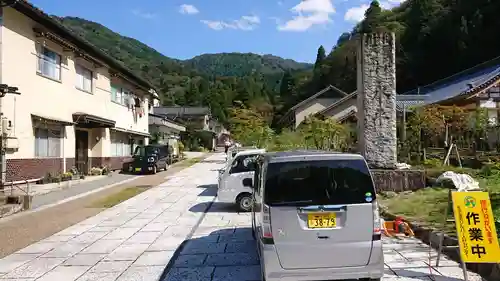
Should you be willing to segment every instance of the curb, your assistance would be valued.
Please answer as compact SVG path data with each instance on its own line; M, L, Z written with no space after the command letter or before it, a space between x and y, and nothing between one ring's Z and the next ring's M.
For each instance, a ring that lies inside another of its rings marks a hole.
M439 245L440 235L441 232L436 231L433 229L424 227L406 220L405 218L404 220L412 229L415 235L415 237L436 250ZM482 276L486 281L496 281L500 280L500 263L495 264L489 263L466 263L467 269ZM456 249L449 249L443 248L443 255L460 264L460 256ZM445 234L444 233L443 246L457 246L459 241L455 238ZM381 216L385 219L394 220L397 216L381 208Z
M13 207L10 211L5 213L1 215L0 214L0 219L2 219L13 215L21 211L22 211L23 206L21 205L23 204L18 204L18 205Z
M122 181L118 182L85 192L74 196L63 199L47 205L42 206L38 208L22 212L6 217L0 218L0 223L6 222L17 218L37 212L56 206L62 204L87 196L92 194L97 193L116 186L132 181L136 179L142 178L144 176L138 176L132 178L126 179Z

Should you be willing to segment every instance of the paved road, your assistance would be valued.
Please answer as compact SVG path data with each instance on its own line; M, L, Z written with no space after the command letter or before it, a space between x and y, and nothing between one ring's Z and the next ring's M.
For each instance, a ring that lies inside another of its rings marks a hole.
M35 281L56 280L75 281L137 281L141 280L182 281L194 280L199 281L247 281L260 279L259 268L254 242L251 236L249 214L239 214L226 206L213 202L216 189L214 187L218 168L222 167L223 154L219 154L178 173L162 184L129 200L0 260L0 281L14 280ZM428 266L428 247L416 240L406 239L402 241L385 240L386 275L383 280L430 280L431 271L438 281L462 281L461 272L456 263L448 260L438 270ZM480 280L474 274L470 280Z

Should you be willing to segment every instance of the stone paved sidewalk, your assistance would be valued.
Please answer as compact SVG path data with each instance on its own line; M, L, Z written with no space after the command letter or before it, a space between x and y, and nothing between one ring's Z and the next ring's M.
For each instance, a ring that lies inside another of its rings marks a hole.
M213 161L224 158L220 155L209 157L209 162L195 164L170 177L168 181L133 198L84 221L74 225L48 238L33 244L0 260L0 281L10 280L41 281L49 280L80 281L100 280L101 281L158 280L174 252L190 233L193 228L203 216L205 210L189 211L190 207L200 203L207 203L213 200L214 196L203 196L204 189L197 187L206 184L215 184L219 168L224 164Z

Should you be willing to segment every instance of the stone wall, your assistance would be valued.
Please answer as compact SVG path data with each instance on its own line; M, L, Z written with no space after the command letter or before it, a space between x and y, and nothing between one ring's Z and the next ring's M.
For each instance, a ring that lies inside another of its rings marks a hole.
M392 33L377 33L373 34L363 34L360 40L357 59L357 83L358 93L357 97L358 111L358 150L366 159L371 168L386 169L394 169L397 162L396 112L395 44L395 35Z
M7 167L6 182L28 180L34 179L41 178L45 177L48 173L55 175L65 172L63 169L63 158L29 158L27 159L7 159ZM66 169L68 170L74 166L75 160L74 158L66 158Z
M371 171L373 178L374 184L377 192L388 192L386 191L396 192L413 191L425 188L426 186L426 174L424 170L386 170L372 169Z

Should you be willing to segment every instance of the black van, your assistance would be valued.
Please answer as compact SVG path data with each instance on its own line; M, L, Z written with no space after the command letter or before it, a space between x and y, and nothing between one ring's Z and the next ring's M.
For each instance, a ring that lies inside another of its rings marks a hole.
M153 144L151 145L142 145L136 147L133 156L133 160L126 165L129 167L124 167L125 171L133 173L148 173L155 174L161 170L167 170L169 166L171 156L167 145Z

